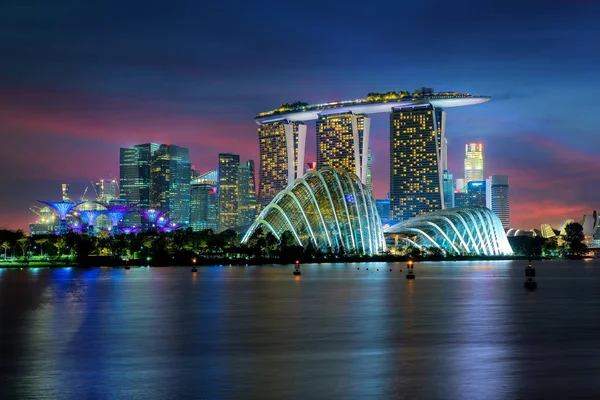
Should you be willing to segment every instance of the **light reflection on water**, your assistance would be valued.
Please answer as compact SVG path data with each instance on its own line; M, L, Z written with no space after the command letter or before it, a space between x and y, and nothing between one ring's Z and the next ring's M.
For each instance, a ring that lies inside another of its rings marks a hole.
M0 272L0 363L2 398L272 398L487 398L598 398L600 394L600 348L598 340L600 307L600 262L537 262L539 289L531 293L522 288L524 262L468 262L418 263L415 267L416 280L405 280L405 263L302 265L302 276L292 276L293 266L199 267L195 274L189 268L73 269L8 270Z

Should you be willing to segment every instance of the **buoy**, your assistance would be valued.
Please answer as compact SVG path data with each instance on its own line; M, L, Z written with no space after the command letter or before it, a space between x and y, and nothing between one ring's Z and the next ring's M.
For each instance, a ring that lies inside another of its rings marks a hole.
M411 280L415 279L415 275L413 271L413 261L411 260L409 260L407 264L407 272L406 279L411 279Z
M299 269L300 263L298 259L295 263L295 268L293 274L293 275L297 276L301 275L301 273Z
M535 268L532 267L531 260L530 260L527 267L525 269L525 274L526 280L524 283L524 288L531 290L535 290L537 287L537 282L534 281L534 276L535 278L536 274Z

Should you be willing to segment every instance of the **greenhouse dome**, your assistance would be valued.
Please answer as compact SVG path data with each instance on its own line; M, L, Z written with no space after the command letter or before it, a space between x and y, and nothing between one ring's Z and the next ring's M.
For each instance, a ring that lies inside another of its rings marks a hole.
M267 229L279 240L284 232L290 232L298 245L305 247L311 243L319 250L346 251L372 255L385 251L385 243L381 222L375 204L366 187L357 176L344 171L326 168L318 171L310 171L303 177L297 179L285 189L278 193L268 206L264 208L244 237L243 242L247 242L258 229Z

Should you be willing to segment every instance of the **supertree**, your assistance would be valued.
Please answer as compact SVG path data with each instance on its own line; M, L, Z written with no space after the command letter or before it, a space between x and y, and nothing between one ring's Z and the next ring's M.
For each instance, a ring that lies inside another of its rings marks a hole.
M169 233L174 231L184 226L186 224L181 224L173 222L169 222L169 223L164 225L161 229L162 232Z
M131 226L129 227L124 227L120 228L121 233L124 234L128 235L131 234L135 234L139 232L141 228L136 226Z
M74 222L70 227L71 231L78 234L81 234L83 230L83 225L78 222Z
M94 232L94 225L96 220L99 216L104 214L104 211L100 210L81 210L79 212L81 216L82 221L86 224L87 224L87 231L88 235L93 236Z
M164 213L164 211L157 209L140 209L142 210L137 210L148 223L151 229L152 229L156 228L158 221L162 216Z
M112 229L111 234L115 235L119 233L118 224L126 215L134 211L132 205L122 204L104 205L107 209L103 213L112 221Z
M64 201L58 202L42 201L38 201L47 205L58 213L60 219L59 226L59 234L64 234L68 233L68 228L66 218L68 213L72 211L72 210L83 202L76 202Z
M169 221L170 221L169 218L167 218L163 216L161 216L161 217L157 219L156 224L159 228L160 229L161 229L165 226L168 225Z

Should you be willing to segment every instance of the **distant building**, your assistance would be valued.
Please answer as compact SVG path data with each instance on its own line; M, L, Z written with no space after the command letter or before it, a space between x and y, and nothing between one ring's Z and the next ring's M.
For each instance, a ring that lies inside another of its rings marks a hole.
M255 178L254 162L253 160L249 160L239 166L238 191L238 221L237 226L244 226L252 224L256 220L258 204L257 205Z
M180 224L188 224L190 219L190 196L191 168L188 149L173 145L167 145L163 144L154 152L151 165L151 207L157 209L163 210L168 213L169 221Z
M455 181L455 190L466 191L467 191L467 184L463 178L457 178Z
M472 181L468 183L468 203L469 207L479 207L486 208L486 181Z
M190 219L190 226L193 231L199 231L207 229L212 229L215 233L218 229L217 194L218 192L217 183L197 179L191 182Z
M103 202L109 202L118 198L119 194L118 181L114 178L110 179L101 179L95 183L96 200Z
M444 132L445 120L445 112L429 104L397 109L392 109L390 116L390 219L401 222L422 214L426 214L443 208L443 198L442 175L446 162L444 158L446 152L444 148L445 140Z
M510 209L509 186L508 176L504 175L491 175L486 181L486 206L494 212L499 218L504 228L506 229L510 227ZM542 235L544 232L542 229Z
M218 197L218 209L219 225L218 230L221 231L228 229L237 227L238 222L239 182L239 165L240 167L239 155L231 154L219 154L219 174Z
M375 202L381 221L383 225L390 223L390 200L388 199L377 199L379 200L375 200Z
M443 174L443 182L444 204L444 208L454 208L454 193L455 191L454 186L453 175L446 170L445 170Z
M465 177L465 181L468 185L468 183L474 181L484 181L484 171L483 148L483 143L468 143L466 145L464 167Z
M456 190L454 194L454 206L455 208L462 207L468 207L469 205L469 195L467 191L460 190Z

